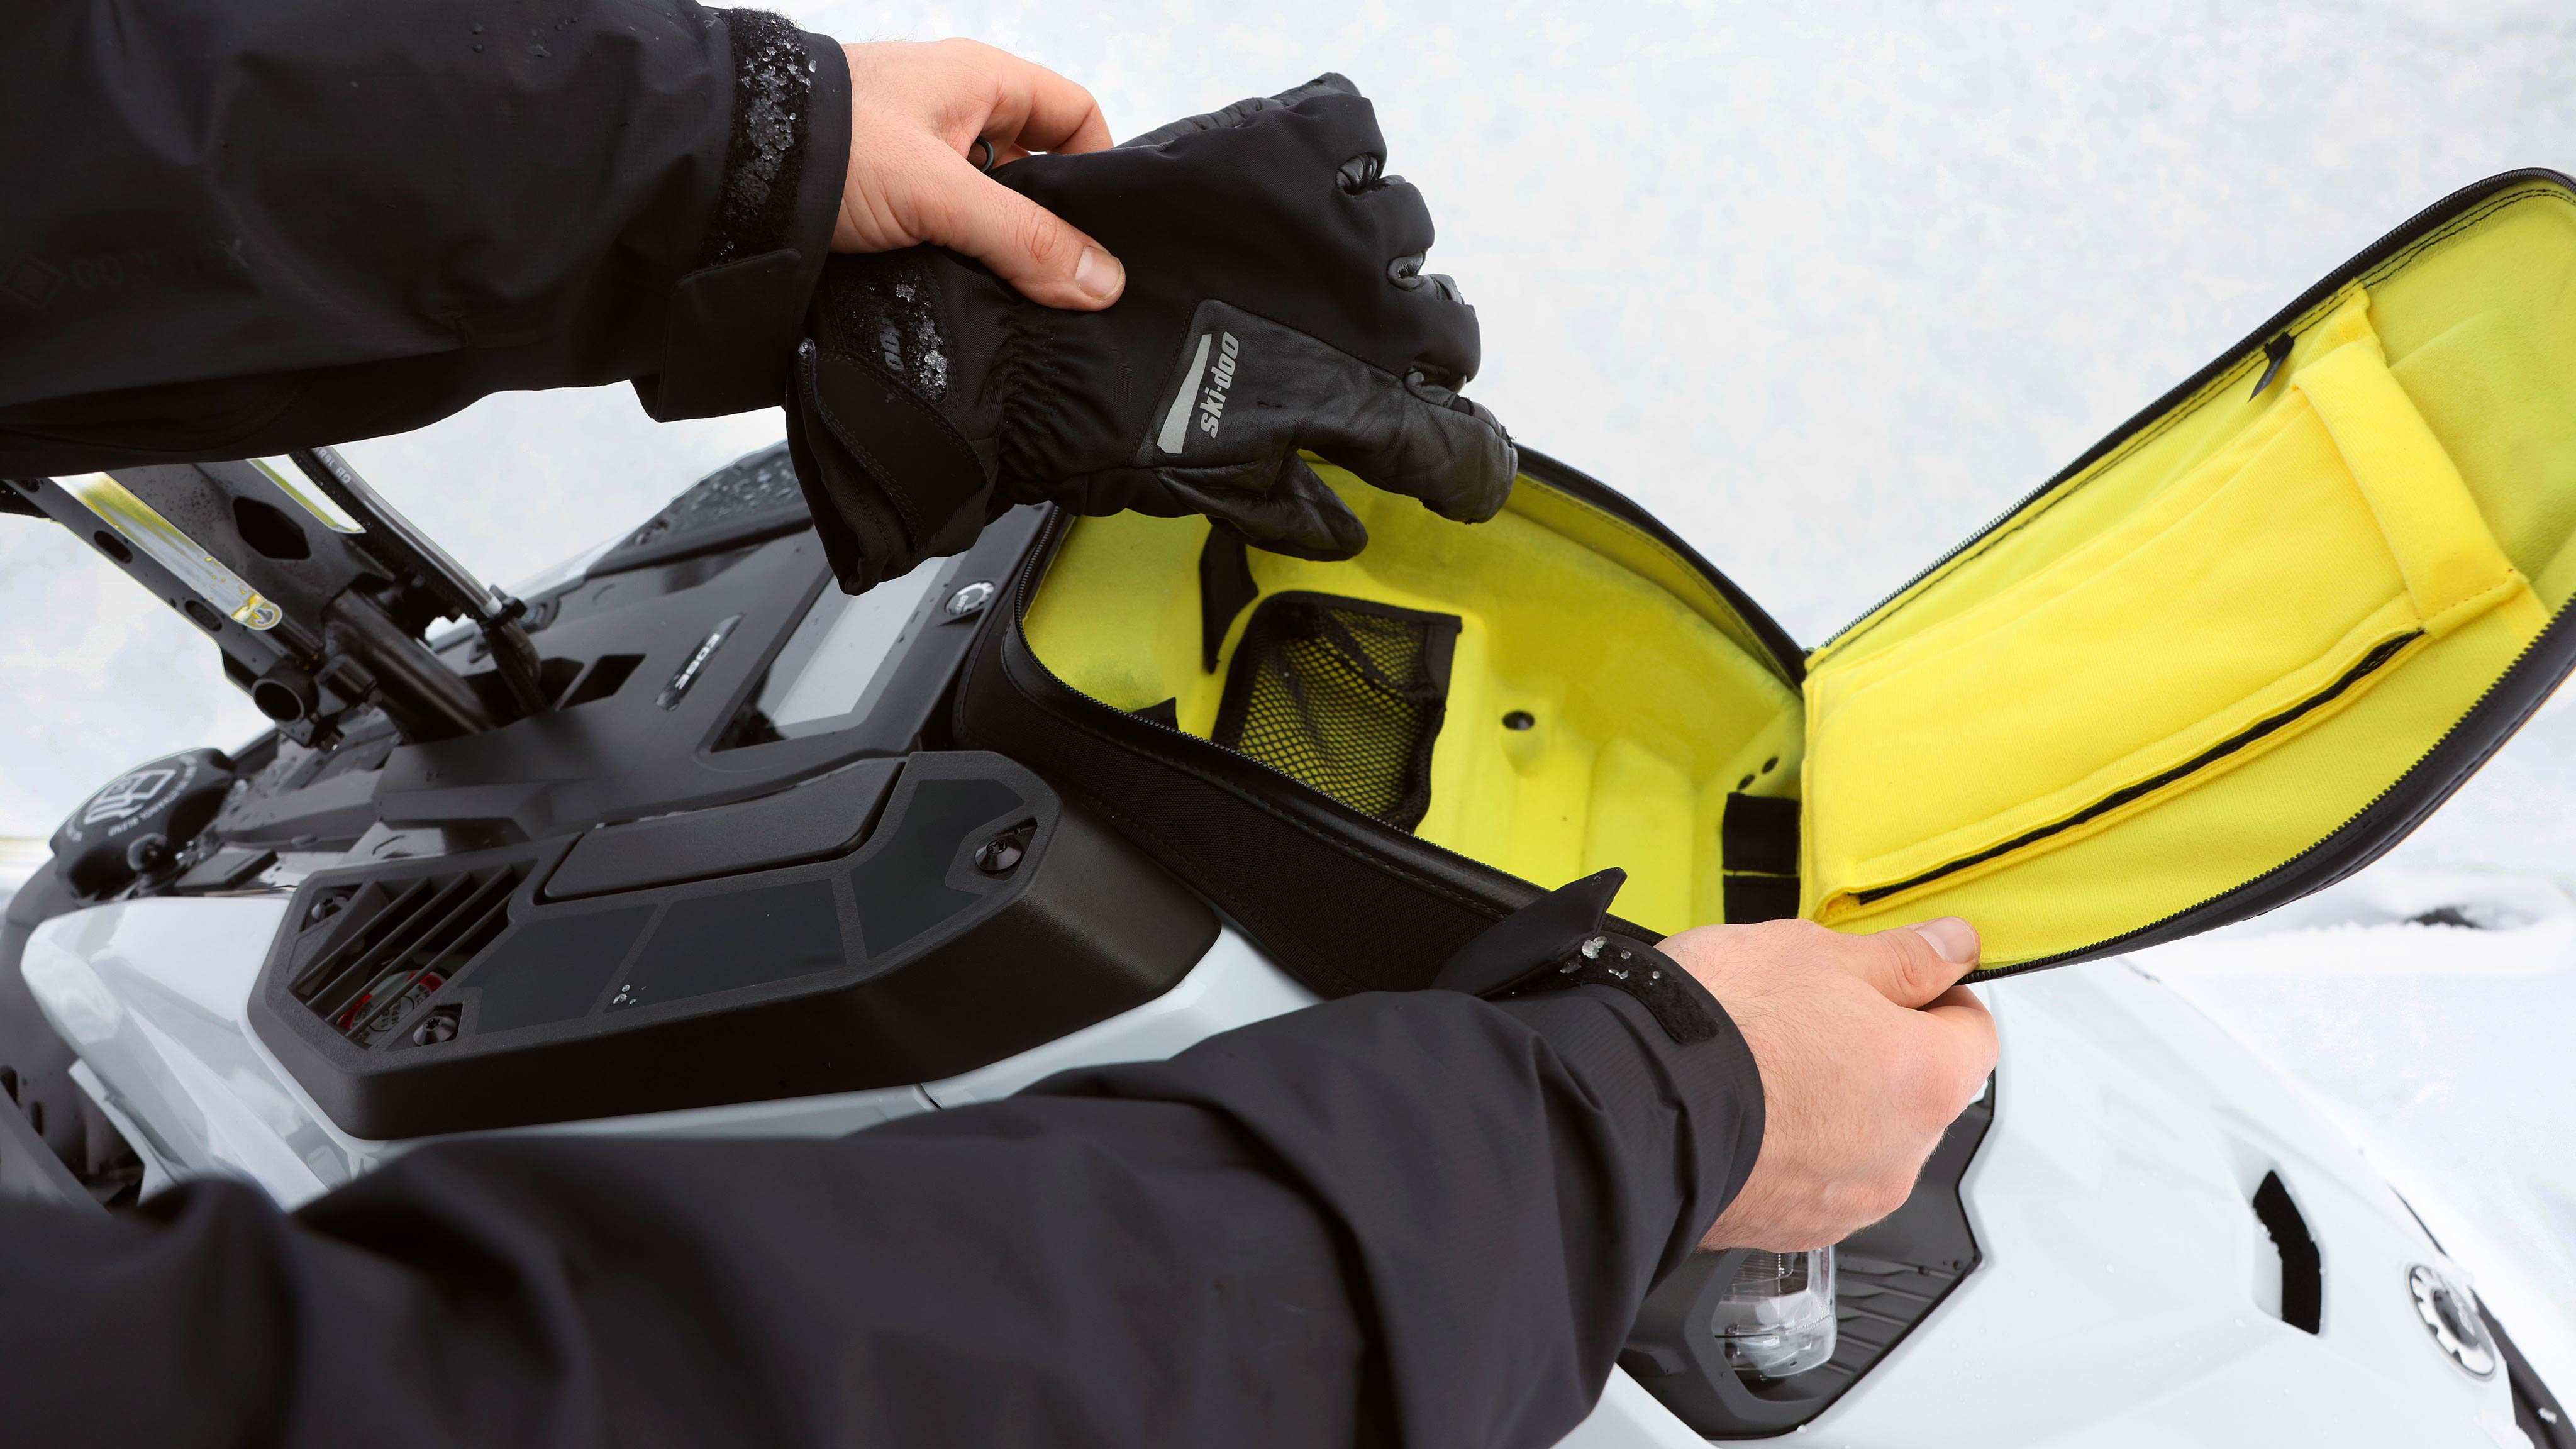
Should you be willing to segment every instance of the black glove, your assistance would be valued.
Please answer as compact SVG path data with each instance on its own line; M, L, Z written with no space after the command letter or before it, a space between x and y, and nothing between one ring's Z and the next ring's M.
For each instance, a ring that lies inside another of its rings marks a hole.
M844 587L854 593L971 543L985 522L1016 503L1054 502L1080 513L1209 514L1264 549L1315 559L1350 558L1366 545L1366 530L1301 458L1301 447L1458 521L1484 521L1502 507L1516 472L1516 452L1493 414L1457 395L1480 361L1476 318L1449 279L1419 271L1434 229L1417 190L1382 173L1385 146L1369 103L1343 78L1329 74L1294 91L1172 124L1103 153L1029 156L992 175L1100 241L1125 263L1128 283L1119 303L1095 314L1042 307L973 261L934 247L831 259L815 296L787 403L789 443L824 543Z

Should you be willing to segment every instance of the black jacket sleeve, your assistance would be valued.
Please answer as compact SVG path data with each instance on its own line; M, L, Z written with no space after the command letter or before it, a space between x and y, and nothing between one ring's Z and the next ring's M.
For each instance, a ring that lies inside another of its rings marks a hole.
M115 1220L19 1205L0 1208L0 1415L30 1444L539 1444L1550 1445L1589 1411L1650 1280L1688 1250L1749 1171L1762 1133L1758 1075L1738 1035L1678 1046L1631 997L1586 986L1497 1004L1446 991L1352 997L1212 1038L1172 1060L1063 1074L1003 1102L915 1117L835 1141L692 1141L522 1135L427 1147L286 1217L242 1186L198 1183Z
M294 0L18 0L0 12L0 348L0 475L56 474L142 462L251 456L418 427L493 391L634 381L657 417L697 416L774 404L839 203L850 127L846 63L837 45L758 11L706 11L687 0L499 0L469 5Z

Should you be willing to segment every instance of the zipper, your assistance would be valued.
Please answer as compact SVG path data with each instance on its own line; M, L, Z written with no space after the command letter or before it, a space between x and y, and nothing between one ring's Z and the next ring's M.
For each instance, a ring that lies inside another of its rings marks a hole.
M2126 948L2163 944L2159 934L2173 932L2173 939L2262 914L2350 875L2384 853L2369 840L2343 843L2343 838L2392 806L2408 804L2427 786L2432 765L2448 746L2474 727L2487 724L2480 716L2527 667L2536 668L2546 646L2565 653L2570 611L2563 606L2547 625L2412 766L2333 831L2301 852L2248 880L2167 916L2089 945L2024 962L1975 972L1963 979L1972 984L2122 952ZM2561 660L2555 673L2506 728L2494 730L2480 755L2449 774L2449 784L2422 812L2427 815L2495 751L2549 698L2576 660ZM2270 885L2296 884L2277 902L2231 913L2231 903ZM2341 865L2357 849L2360 853L2346 869L2312 884L2299 881L2301 875ZM2218 920L2198 919L2210 915L2226 916Z
M2381 642L2324 690L2254 724L2180 764L2115 791L2067 817L1994 846L1887 885L1849 893L1853 902L1865 905L2001 857L2087 823L2198 772L2331 703L2390 662L2403 648L2425 636L2419 629Z
M2286 332L2294 320L2472 203L2526 182L2544 181L2576 193L2576 180L2552 169L2529 168L2500 173L2461 188L2419 211L2302 293L2232 348L2133 416L2060 471L1879 600L1809 652L1809 656L1832 647L1910 591L1991 536L2004 525L2100 460L2148 425L2177 408L2229 370L2250 360L2249 351L2266 354L2267 340Z

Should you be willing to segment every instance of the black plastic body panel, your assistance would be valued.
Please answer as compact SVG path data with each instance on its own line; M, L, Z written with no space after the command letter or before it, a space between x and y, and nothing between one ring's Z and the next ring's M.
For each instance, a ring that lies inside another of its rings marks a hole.
M751 546L747 554L695 559L590 579L559 597L559 615L540 635L545 655L585 661L612 654L640 654L623 687L610 697L471 736L396 749L382 771L374 805L388 828L479 826L531 841L599 824L749 799L860 758L902 755L916 746L973 640L981 615L949 616L938 605L964 582L1007 578L1040 522L1036 509L1005 514L967 551L947 563L918 635L905 643L893 676L863 721L833 732L726 750L712 748L816 596L833 580L810 529ZM657 705L657 693L726 620L736 620L669 709ZM674 569L690 576L685 584L659 576Z
M277 852L260 846L225 846L190 868L170 885L171 892L179 895L220 893L239 889L252 882L277 861Z
M708 880L549 903L534 888L572 847L571 839L326 872L306 879L253 992L249 1017L262 1039L339 1127L361 1137L385 1139L903 1085L970 1071L1145 1002L1176 983L1217 937L1214 912L1122 841L1069 810L1030 772L994 754L961 752L912 755L866 842L849 855ZM292 993L298 974L366 921L358 908L316 919L316 902L392 890L423 878L496 868L523 870L503 933L406 1012L401 1024L362 1048ZM978 868L977 852L997 835L1017 832L1022 854L998 875ZM412 1025L444 1011L454 1018L453 1038L423 1042Z
M57 1204L93 1212L100 1206L39 1134L16 1102L0 1095L0 1198L20 1199Z
M2568 1411L2490 1311L2480 1304L2480 1312L2505 1361L2509 1389L2513 1400L2516 1422L2537 1449L2576 1449L2576 1421L2572 1421Z
M65 1164L86 1157L85 1093L68 1072L78 1059L42 1014L22 974L24 951L36 926L81 907L82 903L63 879L58 866L49 861L10 896L0 917L0 1074L0 1116L10 1119L0 1146L0 1195L93 1205L95 1200L72 1179L76 1197L64 1194L64 1182L71 1176ZM28 1149L29 1142L45 1154L41 1160Z
M581 836L541 889L543 900L565 900L735 874L832 856L854 848L864 837L903 768L900 759L865 760L776 793L728 805L603 827Z
M1619 1360L1644 1387L1695 1431L1710 1437L1755 1437L1792 1432L1820 1414L1926 1320L1982 1259L1960 1196L1961 1181L1993 1120L1995 1088L1954 1121L1922 1170L1912 1195L1896 1213L1837 1244L1837 1343L1829 1361L1792 1378L1750 1383L1725 1363L1713 1325L1714 1310L1733 1278L1743 1252L1697 1253L1651 1290Z

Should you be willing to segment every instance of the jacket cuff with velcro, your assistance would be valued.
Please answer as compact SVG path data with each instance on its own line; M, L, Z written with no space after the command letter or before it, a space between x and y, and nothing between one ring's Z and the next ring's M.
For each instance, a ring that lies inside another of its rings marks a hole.
M1639 1160L1651 1160L1659 1137L1673 1143L1673 1184L1684 1206L1655 1271L1658 1279L1681 1262L1747 1180L1758 1157L1765 1121L1761 1074L1746 1042L1716 998L1654 944L1607 912L1625 874L1614 868L1559 888L1506 918L1465 946L1445 964L1432 986L1476 995L1531 1025L1608 1102L1618 1104L1623 1130L1638 1135Z
M850 84L846 58L838 43L762 10L713 11L727 29L733 62L732 121L726 164L696 269L681 277L670 296L664 353L657 373L634 382L646 412L660 422L715 416L775 406L784 394L806 307L825 263L845 183L851 128Z
M1687 1044L1673 1042L1640 1001L1618 988L1590 985L1511 997L1490 1003L1535 1031L1612 1110L1631 1146L1622 1156L1631 1163L1651 1163L1666 1155L1681 1208L1651 1276L1658 1282L1689 1255L1751 1174L1765 1129L1763 1093L1758 1069L1745 1041L1702 988L1692 981L1683 988L1708 1000L1719 1028L1709 1039Z

